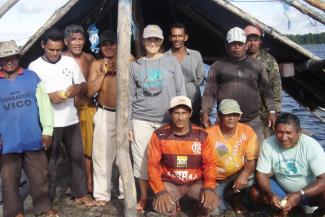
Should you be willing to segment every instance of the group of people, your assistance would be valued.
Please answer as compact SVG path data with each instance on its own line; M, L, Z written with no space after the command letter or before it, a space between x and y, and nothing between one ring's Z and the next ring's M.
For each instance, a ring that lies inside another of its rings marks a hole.
M166 52L161 51L164 38L163 30L157 25L147 25L143 31L143 43L145 55L135 60L132 55L126 57L131 63L129 85L129 139L131 143L134 176L139 183L139 199L136 211L144 212L148 202L149 185L154 194L153 209L159 213L175 217L180 209L179 200L186 195L196 201L195 209L198 216L219 215L231 207L237 212L244 212L245 208L241 202L242 193L249 190L253 202L270 204L276 208L275 216L287 216L290 210L300 204L316 204L320 207L315 213L324 214L325 208L325 153L319 143L310 137L302 134L298 117L289 113L281 113L281 84L279 70L275 59L265 50L261 49L263 33L257 27L249 25L243 29L235 27L228 31L225 42L226 56L211 65L202 98L200 91L204 78L204 67L201 55L198 51L187 48L185 44L189 37L183 24L177 23L170 27L169 38L172 47ZM59 216L58 212L52 209L52 204L56 197L57 163L63 143L70 167L71 185L71 195L76 204L95 206L106 205L111 199L111 181L116 152L115 114L116 110L116 77L117 35L113 30L103 30L99 36L99 59L83 51L85 43L85 34L82 26L70 25L62 32L55 28L46 29L41 41L43 55L34 61L25 70L19 66L20 51L14 41L0 42L0 97L1 173L4 217L24 217L23 204L19 195L19 184L22 167L29 180L35 215L43 214L49 217ZM210 121L210 113L216 102L218 107L217 122L212 125ZM120 195L123 199L123 192L121 187Z

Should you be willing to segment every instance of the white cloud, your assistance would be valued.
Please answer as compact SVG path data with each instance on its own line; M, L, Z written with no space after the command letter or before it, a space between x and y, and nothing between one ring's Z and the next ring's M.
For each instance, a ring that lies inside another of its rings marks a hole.
M31 1L21 1L21 4L17 4L17 11L20 13L25 14L34 13L38 13L46 11L53 10L53 8L57 8L57 7L62 5L68 1L66 0L46 0L46 4L45 5L44 0L33 0ZM32 5L31 3L32 1Z
M278 2L231 2L236 6L249 13L264 23L276 29L282 33L289 34L304 34L309 32L314 33L325 32L325 25L317 22L316 28L313 24L316 22L293 7L289 6L289 10L285 12L288 14L288 18L287 18L284 12L284 9L282 3ZM288 29L288 19L289 17L290 25L290 29Z
M23 45L29 38L31 36L42 26L55 11L57 9L66 3L69 0L46 0L46 5L43 0L26 0L24 1L20 1L0 19L0 29L3 31L0 31L0 41L5 41L15 39L19 45ZM4 0L1 0L0 4L2 4Z

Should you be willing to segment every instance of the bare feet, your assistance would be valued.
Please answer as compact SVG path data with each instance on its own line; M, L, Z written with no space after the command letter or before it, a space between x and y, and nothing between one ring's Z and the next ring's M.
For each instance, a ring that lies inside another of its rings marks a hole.
M44 217L59 217L59 214L57 210L51 209L42 215L46 216Z
M91 198L91 197L87 195L79 198L75 198L75 204L78 205L94 206L96 206L96 201Z
M104 206L108 204L109 202L110 201L102 200L95 200L96 202L96 206Z
M145 210L147 204L147 200L145 199L141 199L137 204L136 211L139 213L143 213Z

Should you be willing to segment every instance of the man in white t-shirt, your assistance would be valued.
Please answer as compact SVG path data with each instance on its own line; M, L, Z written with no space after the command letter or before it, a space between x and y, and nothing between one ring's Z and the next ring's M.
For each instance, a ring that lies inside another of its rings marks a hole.
M292 209L298 205L319 205L318 210L314 212L313 216L320 216L325 214L325 154L323 149L317 141L310 137L301 133L300 122L297 116L289 113L282 113L277 119L275 123L275 134L264 141L261 147L257 167L257 181L258 185L252 191L251 197L255 201L263 201L274 206L278 210L274 216L286 217ZM270 178L270 173L274 173L274 177Z
M86 196L87 192L85 168L80 126L77 111L74 105L74 97L80 94L84 94L87 90L84 77L77 63L70 57L62 56L62 50L64 46L63 35L57 28L50 28L44 33L41 44L45 54L29 64L29 69L35 71L44 83L44 85L49 96L53 107L54 121L53 144L49 151L49 195L52 202L54 201L56 189L56 163L61 143L63 143L70 160L71 174L71 195L77 203L89 205L94 205L94 200Z

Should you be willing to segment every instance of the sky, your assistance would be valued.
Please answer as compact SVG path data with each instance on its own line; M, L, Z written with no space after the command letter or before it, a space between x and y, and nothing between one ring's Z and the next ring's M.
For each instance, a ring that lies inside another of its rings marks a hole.
M317 33L325 32L325 25L318 22L306 15L297 10L296 8L289 6L285 12L282 2L275 0L231 0L230 2L236 6L247 12L264 23L270 26L275 28L282 33L287 34L296 34ZM324 15L324 13L316 8L311 8L315 11ZM290 21L290 28L288 28L288 21ZM306 5L307 8L311 6ZM303 4L304 2L299 1Z
M19 45L23 45L47 20L54 13L56 9L65 4L69 0L20 0L15 6L0 19L0 41L15 39ZM289 7L289 10L285 11L281 2L276 0L230 0L234 5L249 13L259 20L270 26L274 27L282 33L289 34L295 34L316 33L325 32L325 25L319 23L308 17L292 7ZM5 0L0 0L0 6L7 1ZM290 21L290 28L288 28L288 21ZM283 13L286 12L287 16Z

